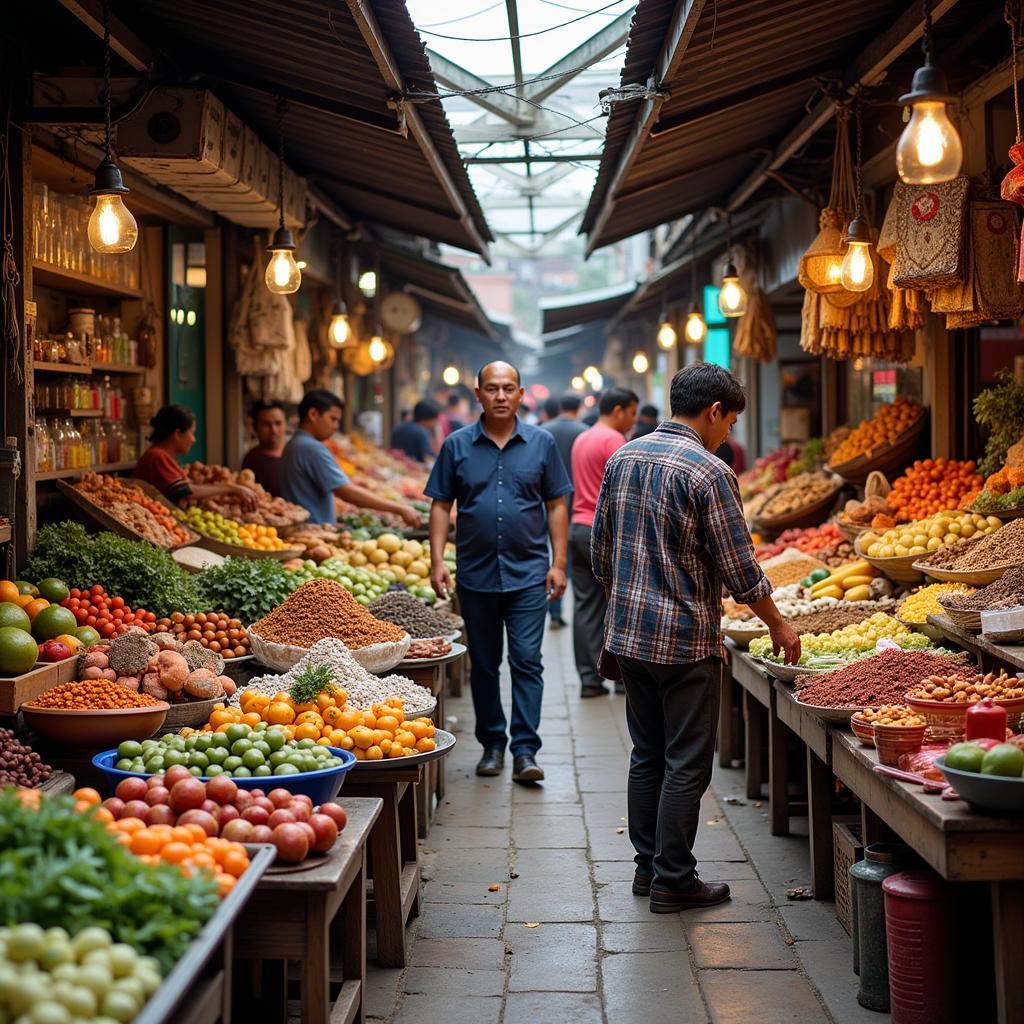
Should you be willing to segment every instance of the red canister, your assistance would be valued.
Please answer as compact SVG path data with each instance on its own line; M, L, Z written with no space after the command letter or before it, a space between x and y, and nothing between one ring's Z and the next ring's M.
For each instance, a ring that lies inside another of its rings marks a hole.
M887 940L892 1024L948 1024L956 1019L954 983L956 972L954 961L953 890L934 871L915 870L892 875L883 882Z
M1006 740L1007 718L1007 713L1005 709L995 704L991 698L985 698L967 708L965 730L966 740L989 738L1001 743Z

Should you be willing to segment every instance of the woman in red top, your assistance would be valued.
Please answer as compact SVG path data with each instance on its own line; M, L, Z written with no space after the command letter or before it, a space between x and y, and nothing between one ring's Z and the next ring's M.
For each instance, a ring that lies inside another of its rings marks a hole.
M218 497L230 494L239 497L244 508L254 507L257 499L255 492L249 488L239 484L228 483L212 485L189 483L176 459L176 455L187 455L195 442L195 415L188 409L179 405L170 405L161 408L150 421L152 432L150 436L151 446L140 458L134 470L134 476L156 486L170 501L180 505L192 498Z

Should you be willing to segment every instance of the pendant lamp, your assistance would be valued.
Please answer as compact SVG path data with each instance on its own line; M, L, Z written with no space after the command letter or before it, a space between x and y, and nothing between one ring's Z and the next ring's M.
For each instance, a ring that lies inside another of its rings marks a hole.
M732 259L731 215L727 215L727 236L726 257L727 261L723 271L722 282L718 298L718 303L721 314L727 318L738 318L745 315L747 308L747 295L740 282L737 268Z
M862 163L862 105L858 96L856 111L856 215L850 223L844 240L848 246L841 265L841 281L843 289L852 293L862 293L870 290L874 283L874 269L873 236L868 218L863 208Z
M696 243L695 235L691 234L691 300L684 328L684 336L687 343L696 345L704 342L707 332L707 325L697 298Z
M293 257L296 246L292 232L284 226L284 138L283 131L284 101L280 98L277 105L278 125L278 143L279 224L267 249L270 257L265 273L265 282L269 291L279 294L290 294L298 291L301 283L301 271Z

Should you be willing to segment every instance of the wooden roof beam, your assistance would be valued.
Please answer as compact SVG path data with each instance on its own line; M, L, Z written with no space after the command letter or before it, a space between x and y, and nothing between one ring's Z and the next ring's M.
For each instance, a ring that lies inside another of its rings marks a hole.
M154 64L153 55L149 47L115 16L111 15L109 20L111 49L134 69L141 72L149 70ZM104 33L103 24L103 0L59 0L60 4L101 39Z

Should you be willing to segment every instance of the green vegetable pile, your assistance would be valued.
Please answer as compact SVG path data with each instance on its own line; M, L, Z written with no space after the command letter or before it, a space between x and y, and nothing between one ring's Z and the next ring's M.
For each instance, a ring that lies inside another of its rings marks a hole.
M217 608L248 625L267 614L283 602L302 581L284 569L279 561L270 558L256 559L228 557L223 564L206 569L197 578L201 608Z
M986 476L996 473L1005 463L1008 449L1019 441L1024 435L1024 385L1018 384L1012 371L1003 369L995 374L1000 383L996 386L982 391L974 400L973 408L976 421L990 431L983 460L979 463L978 471Z
M154 957L165 975L178 961L220 904L215 881L203 872L187 879L175 865L145 865L117 842L92 815L74 812L71 797L43 798L38 809L26 808L12 790L0 793L0 926L34 922L45 928L63 926L72 937L91 924L107 929L117 942L125 942L139 952Z
M203 610L193 578L173 561L169 553L144 541L134 541L106 531L92 536L78 522L66 521L42 527L30 558L21 573L28 579L60 578L71 587L87 588L98 582L103 584L109 593L122 597L130 607L145 607L161 618L175 611L192 612Z

